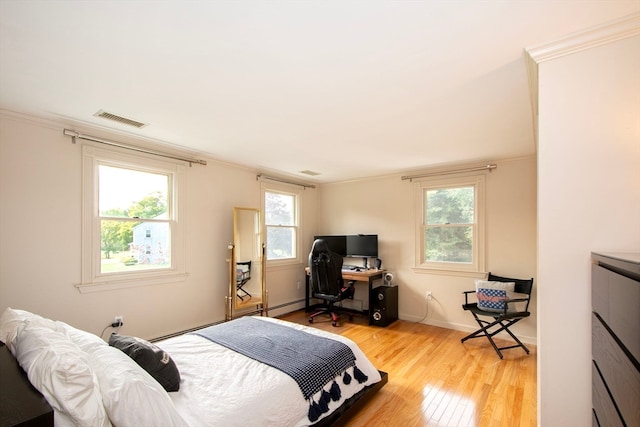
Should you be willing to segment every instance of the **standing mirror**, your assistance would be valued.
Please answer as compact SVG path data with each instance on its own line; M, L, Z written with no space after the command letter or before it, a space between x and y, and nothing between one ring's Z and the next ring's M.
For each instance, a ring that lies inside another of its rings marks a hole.
M230 253L229 264L229 291L227 296L226 319L230 320L237 314L249 314L253 312L259 312L263 315L267 314L267 302L265 282L265 267L264 258L265 248L261 224L260 209L235 207L233 211L233 241L229 246Z

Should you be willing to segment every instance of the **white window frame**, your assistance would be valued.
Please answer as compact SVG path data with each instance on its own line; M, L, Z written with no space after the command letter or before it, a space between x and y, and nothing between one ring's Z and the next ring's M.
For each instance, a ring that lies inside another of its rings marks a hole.
M286 185L263 182L261 184L261 203L263 214L263 225L265 232L265 240L268 240L268 236L266 220L265 197L266 192L286 194L294 196L294 225L296 238L294 243L296 256L291 258L266 260L268 266L272 267L277 266L284 266L296 264L303 262L303 257L301 249L302 234L301 217L301 209L303 197L303 189L292 185ZM268 241L266 241L267 249L268 251Z
M183 218L184 220L184 185L185 165L158 160L155 156L140 154L134 154L118 149L104 149L87 144L83 146L82 219L81 283L75 286L83 293L178 282L183 281L186 276ZM170 228L171 264L170 268L125 272L101 273L101 229L99 211L99 176L98 172L100 164L154 173L165 174L170 177L169 201Z
M415 231L416 237L415 260L415 270L419 272L436 272L440 274L458 274L474 276L485 272L485 175L480 175L445 178L438 178L426 179L414 183L414 198L416 210L416 222ZM472 255L473 259L471 263L445 262L433 262L425 261L425 203L426 191L431 190L465 187L474 187L474 225Z

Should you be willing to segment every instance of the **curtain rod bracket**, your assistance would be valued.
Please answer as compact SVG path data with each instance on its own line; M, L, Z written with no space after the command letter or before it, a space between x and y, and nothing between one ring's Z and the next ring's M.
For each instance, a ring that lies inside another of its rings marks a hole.
M65 134L63 135L71 136L72 142L74 144L76 144L76 139L79 135L77 132L66 129L64 129L63 133Z

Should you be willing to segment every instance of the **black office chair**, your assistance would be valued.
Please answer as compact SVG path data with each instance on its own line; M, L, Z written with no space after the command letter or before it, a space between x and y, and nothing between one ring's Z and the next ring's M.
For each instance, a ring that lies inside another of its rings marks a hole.
M508 329L514 324L531 315L528 309L533 285L533 279L515 279L489 274L486 282L513 282L516 295L510 298L504 289L479 289L464 292L465 298L465 304L461 306L465 310L470 311L481 328L461 339L461 343L471 339L485 336L489 341L502 360L503 356L501 350L521 347L529 355L529 349ZM498 347L493 339L493 336L505 330L517 344L502 347ZM475 293L477 302L469 302L469 294ZM478 316L490 317L494 321L483 320ZM494 327L498 328L490 331Z
M330 251L326 242L321 239L316 239L313 244L309 257L310 279L312 283L312 297L323 300L325 304L323 308L311 314L309 318L309 323L313 323L314 318L322 314L327 314L331 316L333 327L338 325L339 314L334 304L342 300L345 294L343 293L344 283L342 276L342 268L343 260L342 256Z
M252 261L248 261L244 262L236 262L236 281L237 295L240 300L244 301L245 296L251 298L252 296L248 291L243 288L246 283L251 279L251 267Z

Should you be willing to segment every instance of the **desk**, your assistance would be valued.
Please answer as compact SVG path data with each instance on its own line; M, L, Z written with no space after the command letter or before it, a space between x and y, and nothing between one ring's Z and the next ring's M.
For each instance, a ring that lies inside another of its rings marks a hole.
M364 282L368 283L368 309L363 311L362 313L367 314L369 318L369 324L372 324L372 319L370 315L370 309L372 306L371 295L372 297L372 286L374 281L379 279L381 280L386 270L380 269L379 270L374 269L370 270L361 271L353 270L342 270L342 276L345 282L350 281ZM305 311L307 312L311 311L311 307L309 301L311 297L310 282L310 270L308 266L305 269L306 274L305 285Z

